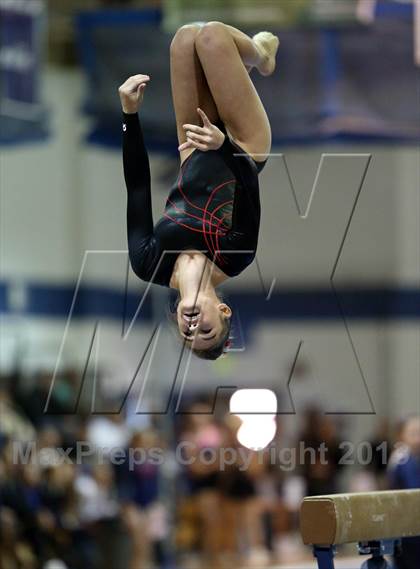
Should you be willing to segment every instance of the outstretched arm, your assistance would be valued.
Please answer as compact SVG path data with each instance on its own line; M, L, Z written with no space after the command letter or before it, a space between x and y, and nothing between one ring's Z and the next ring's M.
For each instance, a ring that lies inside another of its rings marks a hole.
M123 113L123 155L124 173L127 190L127 223L128 243L130 260L134 271L138 274L144 261L145 248L153 235L153 223L151 197L151 183L149 161L138 116L138 112L149 77L144 75L137 75L130 78L120 87L119 91Z

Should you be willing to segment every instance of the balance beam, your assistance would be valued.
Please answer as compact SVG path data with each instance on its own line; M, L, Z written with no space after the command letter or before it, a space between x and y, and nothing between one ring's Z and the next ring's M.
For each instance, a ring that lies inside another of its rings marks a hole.
M303 540L306 545L335 545L416 536L420 535L420 490L388 491L307 497L302 501L300 516L300 527Z
M313 546L319 569L334 569L335 546L350 543L359 543L359 554L373 556L362 565L362 569L385 569L390 567L383 556L393 554L399 545L401 538L420 536L420 489L416 490L388 491L364 493L344 494L308 497L303 500L300 513L300 528L304 544Z

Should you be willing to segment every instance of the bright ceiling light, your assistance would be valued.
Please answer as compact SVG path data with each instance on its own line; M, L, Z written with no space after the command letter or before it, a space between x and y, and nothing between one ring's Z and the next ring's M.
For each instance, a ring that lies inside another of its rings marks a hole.
M277 428L276 424L277 400L276 396L273 391L266 389L243 389L235 392L232 396L230 402L230 412L240 418L242 423L237 433L237 438L240 444L247 448L254 450L262 450L272 441L276 433Z

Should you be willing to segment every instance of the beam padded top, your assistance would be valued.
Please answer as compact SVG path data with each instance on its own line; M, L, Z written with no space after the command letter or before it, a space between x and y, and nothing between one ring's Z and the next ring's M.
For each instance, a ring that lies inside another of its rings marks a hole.
M308 497L304 499L301 506L300 519L301 532L304 543L308 545L336 545L355 542L415 536L420 535L420 490L389 491Z

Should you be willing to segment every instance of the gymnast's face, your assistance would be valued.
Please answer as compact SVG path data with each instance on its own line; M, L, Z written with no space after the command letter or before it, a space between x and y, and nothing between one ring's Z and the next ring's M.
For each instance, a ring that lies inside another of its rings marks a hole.
M228 305L212 298L200 297L194 307L181 299L177 309L177 321L180 334L195 350L205 350L209 349L220 341L224 328L225 320L231 317L232 311Z

